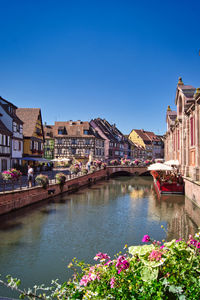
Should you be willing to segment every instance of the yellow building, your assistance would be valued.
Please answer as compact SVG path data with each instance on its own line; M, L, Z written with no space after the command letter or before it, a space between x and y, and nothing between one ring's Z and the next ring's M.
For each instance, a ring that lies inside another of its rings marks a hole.
M144 138L142 130L135 130L133 129L129 135L129 137L128 138L135 144L139 146L141 146L145 148L146 148L146 146L144 140L146 139L146 135Z
M43 157L44 141L44 136L42 120L41 111L39 108L18 108L16 112L17 116L22 120L24 124L23 129L24 146L23 151L23 157L27 159L24 160L36 161L38 161Z

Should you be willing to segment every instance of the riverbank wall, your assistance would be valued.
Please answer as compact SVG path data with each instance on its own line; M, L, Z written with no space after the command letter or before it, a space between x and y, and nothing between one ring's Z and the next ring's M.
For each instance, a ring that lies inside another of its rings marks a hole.
M185 190L185 196L187 197L199 207L200 207L200 182L193 181L191 178L185 177L184 176Z
M93 184L97 181L105 179L107 176L107 172L105 169L101 169L89 174L76 177L66 181L66 182L62 189L60 188L59 184L50 184L48 189L44 189L38 186L30 188L24 188L20 190L16 190L3 192L0 193L0 215L2 215L10 212L24 207L55 196L67 192L69 193L75 191L84 186L89 186Z

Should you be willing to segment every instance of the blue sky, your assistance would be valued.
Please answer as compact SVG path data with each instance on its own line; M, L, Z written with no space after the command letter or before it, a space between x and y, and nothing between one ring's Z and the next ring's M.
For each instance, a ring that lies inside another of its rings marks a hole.
M52 125L56 121L79 120L89 120L96 117L102 117L113 123L124 133L129 133L133 128L149 130L161 134L166 131L165 116L167 105L171 105L174 110L175 93L178 77L182 76L184 83L196 87L200 87L200 58L199 54L200 44L200 26L199 22L200 0L189 1L121 1L89 1L85 0L79 1L24 0L7 1L0 0L0 9L1 13L0 24L0 95L20 107L41 107L43 120Z

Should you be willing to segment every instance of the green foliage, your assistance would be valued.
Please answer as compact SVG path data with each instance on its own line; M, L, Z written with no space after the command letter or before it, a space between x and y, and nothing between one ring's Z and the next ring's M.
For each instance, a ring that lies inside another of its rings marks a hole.
M49 181L48 176L42 174L38 174L40 175L36 176L35 180L37 184L41 186L45 189L47 189L48 185L49 185Z

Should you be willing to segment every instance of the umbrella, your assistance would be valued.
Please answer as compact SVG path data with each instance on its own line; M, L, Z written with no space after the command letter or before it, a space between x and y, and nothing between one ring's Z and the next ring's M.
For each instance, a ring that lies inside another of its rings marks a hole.
M67 162L71 160L68 158L62 158L59 160L63 161L67 161Z
M62 160L60 159L54 158L56 159L52 159L51 162L60 162Z
M180 164L178 160L168 160L170 161L166 161L165 164L166 165L173 166L171 165L175 166L179 166Z
M148 170L163 171L170 171L174 169L170 166L160 163L153 163L155 164L151 164L148 168Z

